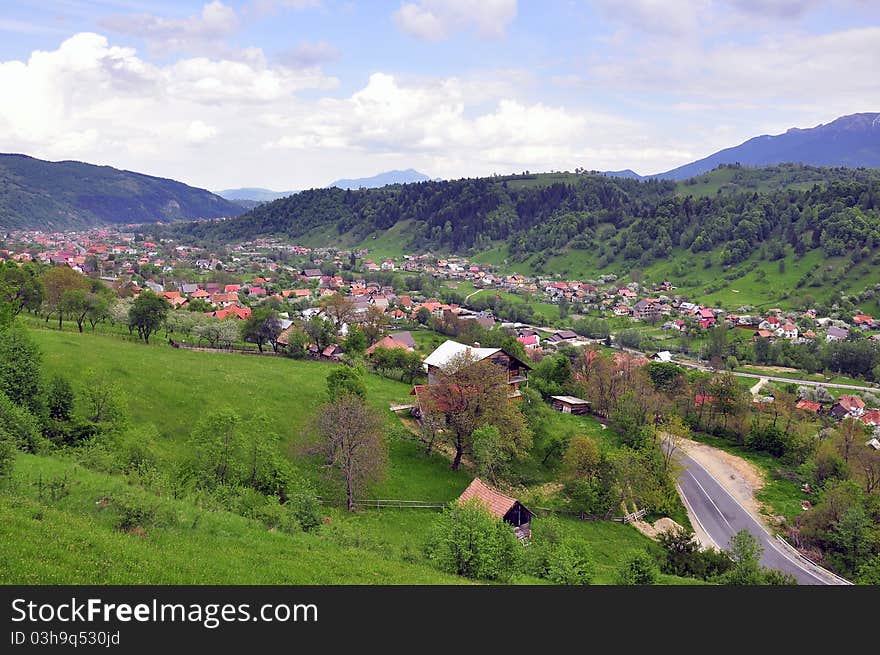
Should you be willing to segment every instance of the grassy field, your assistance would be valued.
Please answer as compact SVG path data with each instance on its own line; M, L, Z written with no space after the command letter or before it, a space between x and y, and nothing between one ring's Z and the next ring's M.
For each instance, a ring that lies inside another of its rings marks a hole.
M150 494L126 484L123 478L95 473L62 459L22 455L18 456L14 494L0 494L0 584L453 584L467 581L435 570L423 562L406 562L392 552L384 552L376 539L354 540L330 528L319 534L287 534L268 530L259 523L227 512L207 511L181 501L161 499L162 523L133 534L114 529L113 499L130 494L143 499ZM45 491L53 481L66 481L67 495ZM330 514L330 526L340 522L336 511ZM107 507L95 503L103 498L111 499Z
M425 584L465 582L430 568L422 550L436 512L431 510L365 510L352 515L327 504L323 509L327 521L316 534L288 534L267 529L262 523L222 511L209 511L186 500L157 497L123 477L88 470L69 457L19 455L13 480L0 499L0 583L195 584ZM160 344L148 346L111 336L32 329L31 334L43 352L45 376L61 373L80 386L93 371L120 383L133 424L153 423L158 429L164 457L179 457L182 443L199 417L213 408L232 407L244 417L262 412L283 438L289 454L295 458L307 419L324 397L324 380L332 364L276 358L182 351ZM370 492L370 497L396 498L444 503L456 498L473 478L471 470L451 471L445 455L426 456L420 443L405 435L389 412L389 466L385 480ZM563 517L569 528L589 545L596 561L596 583L612 583L614 570L629 551L652 547L650 541L630 526L609 522L584 522ZM158 505L160 520L133 534L116 529L115 498L129 496ZM367 380L369 398L378 407L408 399L409 386L370 375ZM553 415L554 429L586 431L608 438L594 420L560 415ZM514 579L521 584L542 583L527 575ZM664 575L666 584L693 583Z

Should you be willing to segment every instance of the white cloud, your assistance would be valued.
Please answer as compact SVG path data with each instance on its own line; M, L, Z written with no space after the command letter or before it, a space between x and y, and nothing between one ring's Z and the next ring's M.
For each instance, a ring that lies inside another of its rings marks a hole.
M705 11L711 7L711 0L598 0L598 5L604 16L636 30L651 33L678 36L695 33L701 25Z
M196 144L208 141L216 136L218 132L217 128L207 124L200 120L195 120L189 123L186 133L186 140Z
M449 38L456 32L473 29L481 36L487 38L502 38L507 27L517 16L517 0L482 0L475 2L471 0L420 0L416 2L405 2L393 15L395 22L401 30L416 38L426 41L441 41Z
M165 18L150 14L118 15L107 17L100 22L104 28L115 32L144 38L153 50L160 52L187 51L221 48L227 39L241 28L241 21L234 9L217 0L213 1L203 6L200 14L182 18Z
M339 59L341 54L339 49L325 41L309 42L311 41L302 41L293 49L283 53L279 57L279 61L295 68L308 68L317 66L335 61Z

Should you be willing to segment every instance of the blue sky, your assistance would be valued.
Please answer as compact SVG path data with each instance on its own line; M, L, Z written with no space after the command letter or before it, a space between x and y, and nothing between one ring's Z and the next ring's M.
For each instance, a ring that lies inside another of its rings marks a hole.
M171 177L210 189L255 185L283 190L323 186L335 178L365 176L392 168L416 168L430 175L450 178L527 170L632 169L644 174L663 171L757 135L816 125L846 114L880 109L880 3L869 0L581 0L422 0L354 2L327 0L214 0L210 2L123 0L4 0L0 33L0 152L21 152L48 159L77 159Z

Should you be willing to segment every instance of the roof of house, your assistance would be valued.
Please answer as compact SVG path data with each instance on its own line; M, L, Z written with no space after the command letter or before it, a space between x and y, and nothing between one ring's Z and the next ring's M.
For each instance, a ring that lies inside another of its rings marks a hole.
M479 478L475 478L459 497L459 502L464 503L474 498L478 499L491 513L499 518L503 518L518 501L514 498L505 495L481 481Z
M872 409L865 412L861 419L866 425L880 425L880 410L876 409Z
M410 348L415 349L416 345L411 333L407 331L408 332L403 332L395 333L390 335L393 339L409 347Z
M557 400L561 402L573 405L589 405L590 401L575 397L563 395L557 396L551 396L552 399Z
M527 336L518 337L517 341L525 346L536 345L539 343L537 335L529 335Z
M465 345L452 340L447 340L424 359L427 365L442 368L456 357L466 352L477 361L485 359L501 351L501 348L480 348Z
M574 339L578 338L578 334L571 330L559 330L554 334L562 339Z
M395 339L395 338L389 334L366 349L365 354L370 356L377 348L394 349L403 349L408 351L412 349L404 343Z
M797 402L796 407L798 409L814 412L818 412L821 408L821 404L814 401L810 401L802 399Z
M841 406L850 411L857 409L865 409L865 403L860 397L851 395L842 394L839 398L838 401Z

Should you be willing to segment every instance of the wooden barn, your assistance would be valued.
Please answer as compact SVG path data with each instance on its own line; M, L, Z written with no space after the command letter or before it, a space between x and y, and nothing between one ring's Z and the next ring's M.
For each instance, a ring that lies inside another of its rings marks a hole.
M530 527L531 519L535 514L516 499L505 495L481 481L476 477L459 497L459 502L464 503L474 498L478 499L492 514L513 526L516 535L520 540L527 539L531 534Z
M590 411L590 402L586 400L571 396L551 396L552 405L555 410L560 412L578 415L588 414Z

